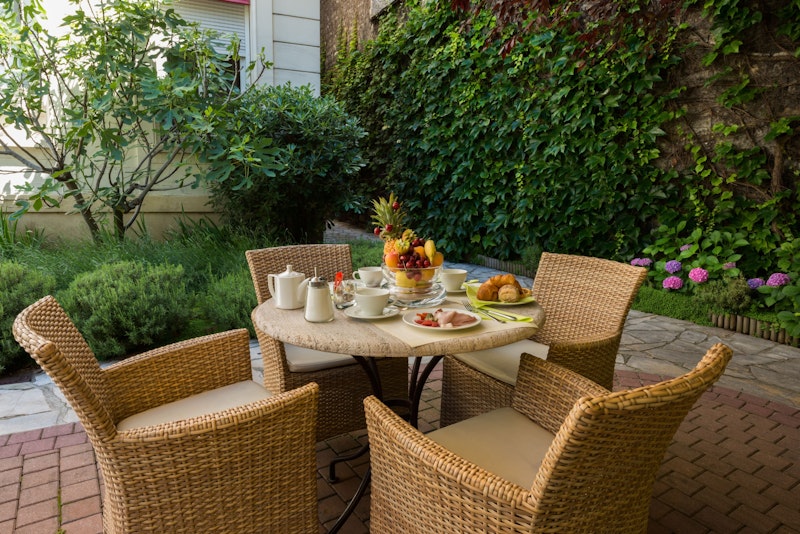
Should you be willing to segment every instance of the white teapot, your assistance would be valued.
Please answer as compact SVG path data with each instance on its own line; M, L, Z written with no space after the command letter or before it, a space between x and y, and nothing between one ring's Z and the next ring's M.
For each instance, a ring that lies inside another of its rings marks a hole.
M275 300L275 304L277 308L286 309L293 309L302 308L305 303L307 288L310 278L305 278L303 273L294 272L291 265L287 265L287 269L283 273L277 274L268 274L268 286L270 293Z

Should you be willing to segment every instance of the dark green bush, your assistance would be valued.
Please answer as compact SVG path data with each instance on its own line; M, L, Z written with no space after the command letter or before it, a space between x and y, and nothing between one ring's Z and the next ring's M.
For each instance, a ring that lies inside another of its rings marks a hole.
M226 148L211 160L211 173L221 173L220 167L228 168L228 178L212 186L212 200L227 222L238 228L259 229L280 239L296 242L321 242L326 222L340 211L351 194L348 180L363 164L359 143L365 134L355 118L347 115L342 106L330 97L316 98L308 87L260 87L248 92L238 103L228 131L214 132L218 138L230 140L241 139L241 143L217 143ZM262 151L256 166L249 159L255 157L241 147L256 140L271 140L269 152ZM266 166L262 163L265 156L273 159L273 164Z
M692 296L684 294L667 292L659 289L644 286L640 288L632 307L636 310L693 322L701 325L712 326L709 317L709 311L707 306Z
M12 333L12 325L18 313L35 301L53 292L56 284L54 277L44 274L34 269L27 268L15 262L0 262L0 375L5 370L14 370L32 361L15 340Z
M725 313L738 314L745 312L750 309L752 302L751 295L752 291L744 278L738 277L733 279L721 280L713 280L705 284L699 285L696 290L696 294L699 300L707 306L710 310L719 314Z
M239 328L248 328L251 338L256 338L250 315L252 311L258 304L249 270L245 268L226 275L209 283L204 294L198 298L197 308L203 311L205 331L193 335L199 335Z
M179 340L185 333L192 313L190 296L184 284L185 271L182 266L168 265L149 265L142 262L126 261L105 265L93 271L80 274L57 297L100 360L123 357L157 346L163 345Z

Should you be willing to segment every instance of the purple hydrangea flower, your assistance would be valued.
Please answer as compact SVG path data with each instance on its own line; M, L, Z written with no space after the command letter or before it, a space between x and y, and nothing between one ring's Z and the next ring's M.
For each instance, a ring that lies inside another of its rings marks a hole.
M682 269L682 265L680 261L675 260L671 260L665 263L665 270L670 273L674 273L678 272Z
M693 281L697 283L705 283L708 279L708 271L700 267L692 269L689 273L689 278Z
M788 275L784 273L773 273L766 282L767 286L775 287L779 287L790 283L790 279Z
M756 289L759 287L763 286L766 282L761 278L751 278L753 279L748 279L747 282L748 286L752 289Z
M734 262L728 262L723 265L724 270L725 269L732 269L736 267L736 263Z
M680 251L684 251L689 249L693 245L689 244L685 244L680 247Z
M636 266L649 267L653 262L654 261L648 258L634 258L631 262L630 261L631 265Z
M664 289L668 289L677 290L682 288L683 282L681 278L676 276L671 276L663 280L662 285Z

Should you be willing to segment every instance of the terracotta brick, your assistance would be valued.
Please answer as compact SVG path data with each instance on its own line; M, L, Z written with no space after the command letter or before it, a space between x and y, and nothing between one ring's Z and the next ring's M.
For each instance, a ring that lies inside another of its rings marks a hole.
M773 485L785 489L789 489L795 486L797 482L797 478L786 472L773 469L769 467L765 467L755 473L755 477L768 483L768 485ZM798 504L800 504L800 497L798 497Z
M66 471L82 467L95 465L96 458L93 451L89 450L67 456L62 456L61 461L61 470Z
M21 480L22 482L21 486L23 490L25 489L52 482L58 482L59 478L59 472L57 467L53 467L44 469L27 474L24 475Z
M0 504L19 499L19 484L11 484L4 486L0 486Z
M49 451L53 449L55 444L55 440L54 436L49 438L45 438L33 441L25 442L20 450L20 454L27 454L44 451Z
M42 433L42 429L36 429L28 431L13 434L8 438L7 444L20 443L25 443L31 441L35 441L41 438Z
M22 467L13 467L0 471L0 486L5 486L15 484L19 484L22 474Z
M98 513L91 516L80 519L72 522L62 523L62 529L65 534L103 534L102 515Z
M20 527L15 530L15 534L50 534L58 531L58 523L57 518L53 517Z
M86 443L88 438L85 433L81 432L72 434L57 436L56 441L55 447L60 448L71 445L77 445L81 444Z
M72 502L63 504L62 507L62 522L66 523L99 514L101 513L101 502L99 496L94 496Z
M18 504L17 500L12 500L4 503L0 503L0 522L3 522L11 520L13 521L16 517L17 513Z
M4 521L0 519L0 534L14 534L14 527L15 521L13 520Z
M660 500L673 508L683 514L690 517L700 510L704 505L703 503L684 493L676 489L672 489L660 497Z
M770 517L776 519L783 525L796 531L800 532L800 510L798 510L798 504L796 498L794 503L779 504L769 512Z
M61 503L69 503L90 497L99 496L100 492L99 481L96 479L92 479L70 485L62 486L61 491Z
M728 516L744 525L751 528L755 532L774 532L780 522L762 513L755 510L746 504L742 504Z
M728 515L708 506L701 509L698 513L694 515L692 519L705 526L712 532L717 532L721 533L728 532L736 532L739 526L738 522L728 517Z
M669 530L668 531L675 533L688 534L705 534L708 530L702 525L678 511L672 510L658 522Z
M792 416L777 412L775 412L770 415L771 420L794 429L800 428L800 417L796 414Z
M23 474L27 475L39 471L58 466L59 464L59 455L57 451L52 451L46 454L25 458L23 466Z
M19 506L22 507L27 506L52 499L58 499L59 487L56 481L23 489L20 493L19 500Z
M11 444L8 444L4 446L0 447L0 459L3 459L18 456L20 450L22 445L21 443L15 443Z
M93 465L87 465L79 468L62 471L61 476L61 482L63 486L70 485L97 477L97 468Z
M49 437L53 437L66 435L75 433L75 423L70 423L66 424L58 425L43 429L42 434L42 438Z
M33 504L29 506L19 507L17 514L17 527L28 525L42 521L48 521L52 518L56 518L58 513L57 502L56 498Z

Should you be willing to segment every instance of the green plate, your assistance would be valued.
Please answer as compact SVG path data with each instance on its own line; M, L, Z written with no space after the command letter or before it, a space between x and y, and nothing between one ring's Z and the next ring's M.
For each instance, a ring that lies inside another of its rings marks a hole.
M516 306L535 302L535 298L531 296L522 297L519 301L509 303L497 301L491 301L479 300L476 295L480 284L465 284L468 299L474 304L494 306Z

